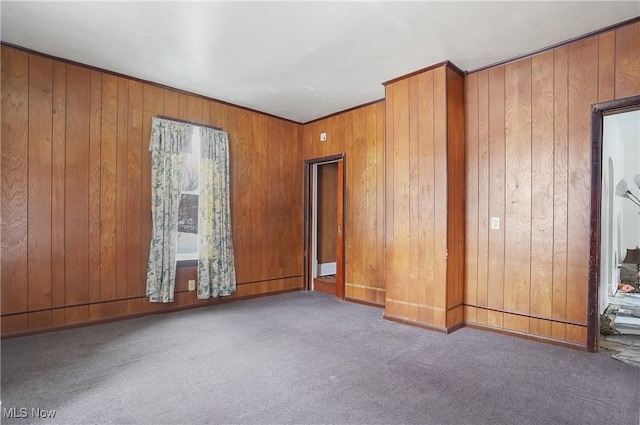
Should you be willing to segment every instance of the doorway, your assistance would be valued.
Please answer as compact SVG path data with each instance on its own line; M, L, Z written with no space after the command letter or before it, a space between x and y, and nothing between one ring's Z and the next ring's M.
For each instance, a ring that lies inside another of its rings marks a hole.
M640 242L640 201L633 198L640 195L640 95L629 98L597 104L592 107L591 122L592 155L590 246L588 317L587 350L592 351L599 351L601 330L615 332L615 325L611 313L610 304L618 302L620 288L618 283L624 283L625 274L635 275L632 270L629 274L625 258Z
M304 208L304 245L305 249L304 268L304 284L306 290L315 290L333 294L339 298L344 298L344 205L345 201L344 154L305 160L304 179L305 183Z

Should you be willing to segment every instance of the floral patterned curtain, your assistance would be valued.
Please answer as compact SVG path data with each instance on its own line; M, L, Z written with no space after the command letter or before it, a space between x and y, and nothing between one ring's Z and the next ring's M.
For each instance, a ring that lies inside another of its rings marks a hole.
M200 147L201 145L198 222L199 251L197 297L201 299L214 298L231 295L236 289L236 278L231 224L229 176L229 147L227 132L201 127Z
M173 301L175 283L178 215L183 171L185 159L191 148L192 125L154 117L152 121L151 137L149 149L152 155L151 166L152 232L150 246L146 286L146 294L151 302L161 302L165 303Z

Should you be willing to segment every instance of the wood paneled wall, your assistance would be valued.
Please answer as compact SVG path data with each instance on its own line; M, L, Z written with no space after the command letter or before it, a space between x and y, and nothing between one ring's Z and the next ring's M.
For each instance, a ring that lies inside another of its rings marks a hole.
M393 82L386 85L386 138L385 142L386 176L385 182L386 284L385 317L444 330L460 325L463 319L464 251L464 148L463 77L446 64Z
M235 242L238 289L234 298L302 288L302 157L300 125L175 91L33 54L2 45L2 163L1 174L2 242L1 246L2 334L7 334L209 302L196 300L196 293L187 291L187 279L195 279L195 267L179 267L175 302L167 305L149 303L144 294L151 226L150 199L150 155L148 149L152 116L159 114L219 126L229 132L231 147L233 237Z
M305 160L345 153L345 175L346 195L344 236L345 240L345 295L347 299L357 300L383 306L385 297L384 274L384 235L383 231L384 211L384 102L382 101L304 125L303 130L303 156ZM321 143L319 137L322 132L327 132L327 140Z
M336 262L336 243L337 231L336 227L337 219L337 209L338 169L337 162L318 166L317 187L318 220L317 227L317 253L318 263L327 263Z
M590 187L590 109L592 104L640 94L640 22L529 57L465 76L465 93L467 164L465 322L584 345L586 341L589 251ZM490 229L491 216L500 218L500 229Z

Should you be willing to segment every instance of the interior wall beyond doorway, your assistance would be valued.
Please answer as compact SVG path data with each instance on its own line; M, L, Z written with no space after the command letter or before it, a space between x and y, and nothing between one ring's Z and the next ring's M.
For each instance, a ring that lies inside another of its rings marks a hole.
M317 259L319 264L330 263L336 262L336 242L337 186L337 173L338 167L336 162L332 163L319 165L317 169L317 209L318 213L317 234Z

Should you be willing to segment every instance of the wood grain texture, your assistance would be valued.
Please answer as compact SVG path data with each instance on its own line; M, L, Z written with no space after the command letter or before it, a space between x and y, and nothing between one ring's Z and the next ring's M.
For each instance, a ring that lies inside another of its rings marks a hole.
M127 255L126 292L127 297L144 295L141 291L141 283L146 272L141 265L141 252L142 240L141 236L142 204L142 158L144 150L143 133L143 111L144 93L143 84L130 80L128 90L128 115L127 177L127 203L126 230L126 251Z
M1 270L2 292L1 308L4 314L28 310L28 247L27 228L28 164L29 142L28 138L29 106L29 56L15 49L2 49L2 147L1 180L2 200L1 204L2 222L2 266ZM9 326L14 327L13 321Z
M101 229L100 236L101 286L101 300L108 300L117 298L116 275L116 211L117 205L116 201L117 157L117 140L118 78L108 75L102 75L102 128L100 150L101 177L100 204L100 221Z
M89 301L95 302L101 299L101 191L101 141L102 119L102 74L97 71L91 71L90 121L89 156L89 278Z
M317 231L318 239L318 243L317 250L319 263L328 263L336 261L336 237L337 203L337 175L338 167L336 162L329 164L318 166L318 225Z
M67 65L54 61L53 66L52 135L52 167L51 182L52 188L51 211L51 246L52 264L51 268L52 290L52 307L58 307L64 305L65 267L65 228L64 223L65 185L66 129L66 66ZM55 321L63 315L52 314L52 324L62 324Z
M597 38L593 37L568 46L569 85L568 90L568 151L569 155L568 172L568 215L570 219L568 225L567 280L567 295L571 294L567 307L567 319L573 322L586 324L588 267L589 246L590 190L590 106L597 102L598 44Z
M378 305L384 303L384 208L384 157L384 135L385 127L384 102L379 102L353 111L349 111L306 125L302 129L302 137L303 159L313 159L328 155L345 153L346 162L345 167L346 193L344 233L345 243L345 297ZM319 142L320 132L327 132L327 142ZM301 197L301 186L295 187L296 197ZM294 170L301 180L302 166ZM295 227L303 228L300 221ZM324 146L328 141L328 147Z
M487 306L491 308L502 309L504 305L505 265L505 226L506 222L505 209L506 196L505 187L505 171L506 167L505 144L505 67L497 67L489 70L489 164L490 168L489 173L489 217L498 217L499 223L498 229L491 229L489 234L488 273L488 283ZM487 311L478 311L479 317L487 320Z
M206 305L187 289L186 279L195 277L196 267L188 267L178 275L176 302L169 306L152 305L144 296L151 228L150 154L148 147L152 117L160 114L228 127L231 149L233 227L240 296L253 296L301 288L302 259L301 222L302 209L300 125L133 80L23 52L14 48L2 46L2 310L3 334L60 326L193 305ZM252 264L259 265L255 280L251 280ZM252 153L255 140L261 148L258 156ZM255 229L252 205L259 216Z
M505 109L506 123L505 148L506 168L505 177L506 203L504 224L505 228L505 276L504 305L506 310L521 313L528 313L530 297L531 227L531 59L524 60L505 66Z
M568 66L567 55L568 49L564 47L554 51L554 225L553 248L553 275L552 318L562 320L566 319L567 297L567 253L568 213L567 207L568 199L568 102ZM556 326L551 328L563 339L564 335L564 327Z
M387 131L385 145L387 186L385 193L387 208L385 215L386 228L385 255L386 280L385 316L438 328L454 326L463 321L463 311L465 258L465 148L463 79L445 66L410 76L387 85L385 106Z
M553 68L554 54L550 51L532 58L531 141L531 195L532 199L531 210L531 258L530 313L537 316L550 317L552 310L553 271L553 211L554 161L554 101L553 97L554 83L553 74L547 71Z
M615 31L616 36L615 51L615 99L620 99L640 94L640 80L639 76L640 70L640 22L637 23L623 27Z
M639 23L591 37L506 65L489 68L489 217L503 217L504 230L489 230L488 309L483 309L466 297L468 321L574 344L586 344L587 279L589 244L590 142L589 126L591 104L639 94L640 71L638 61ZM482 105L476 90L480 72L466 75L466 114ZM483 180L480 166L475 159L467 162L467 175ZM471 288L479 282L478 277L468 273L466 287ZM478 253L476 258L467 258L467 270L482 257ZM467 220L481 219L475 209L467 214ZM467 243L477 244L477 237L468 233Z
M67 65L66 138L65 179L65 303L72 304L88 302L89 294L89 259L88 252L89 204L88 200L89 186L89 149L90 127L90 106L91 88L90 71L85 68ZM80 320L82 314L79 309L77 314L71 318Z
M116 297L120 299L127 296L127 235L126 231L127 225L127 170L128 132L128 90L129 86L128 81L124 78L118 78L118 89L116 159L116 247ZM122 310L120 314L126 314Z
M446 69L446 81L447 134L446 136L447 150L447 239L446 258L447 262L446 303L447 314L445 326L450 329L462 323L464 295L465 227L465 162L464 123L464 83L463 78L458 71L449 66ZM486 271L481 273L486 276Z
M489 71L478 73L477 83L478 87L477 122L477 159L478 163L477 172L477 181L473 183L477 188L477 216L473 218L477 225L477 276L477 306L487 306L488 295L489 239L489 194L490 188L489 169Z
M478 73L474 73L466 79L465 102L465 140L467 157L466 176L466 218L465 222L466 228L466 251L465 272L466 276L465 287L465 304L471 306L478 306L478 287L479 283L478 274L479 251L481 248L479 244L479 219L480 215L479 172L479 92ZM473 312L474 318L476 311L474 307Z
M36 310L51 307L51 194L52 142L52 109L53 69L51 60L29 55L29 113L28 136L28 214L27 218L28 236L28 310Z

